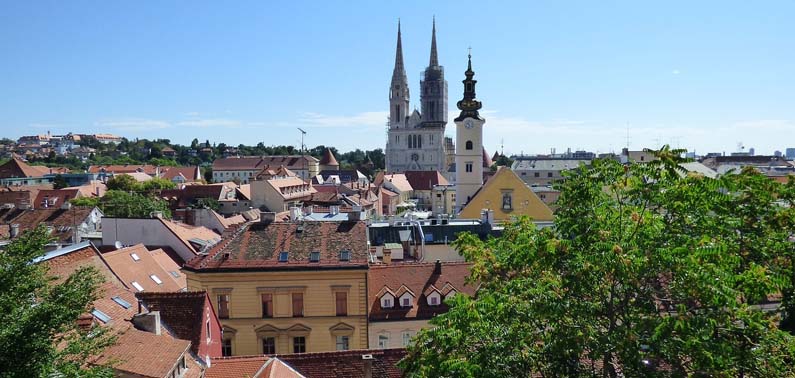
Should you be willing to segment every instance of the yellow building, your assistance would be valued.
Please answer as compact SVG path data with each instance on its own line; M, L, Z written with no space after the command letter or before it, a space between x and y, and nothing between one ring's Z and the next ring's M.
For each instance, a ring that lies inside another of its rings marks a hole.
M192 260L183 267L189 290L206 290L211 296L224 329L223 350L225 355L280 354L356 349L366 349L368 345L367 314L367 275L368 253L365 222L276 222L251 224L223 241L207 255Z
M500 168L476 193L467 205L459 212L459 218L480 218L482 210L488 209L493 211L495 222L509 221L515 217L526 216L530 217L535 221L553 221L553 214L549 207L511 170L507 168Z

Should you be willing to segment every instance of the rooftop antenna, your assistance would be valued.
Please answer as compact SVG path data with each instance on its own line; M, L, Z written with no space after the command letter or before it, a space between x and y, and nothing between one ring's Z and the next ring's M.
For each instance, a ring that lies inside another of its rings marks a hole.
M629 122L627 122L626 127L626 143L625 147L629 150L630 144L630 127Z
M500 155L504 155L504 138L501 138Z
M305 147L304 144L304 136L306 135L306 131L300 128L296 128L301 132L301 146L302 162L302 166L303 170L302 174L306 174L308 177L308 173L306 169Z

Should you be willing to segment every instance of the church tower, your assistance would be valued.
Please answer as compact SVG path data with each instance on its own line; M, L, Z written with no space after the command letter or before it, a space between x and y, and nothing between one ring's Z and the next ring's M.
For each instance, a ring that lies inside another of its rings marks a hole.
M429 64L423 73L420 85L421 89L421 103L422 127L444 127L448 122L447 97L448 84L444 77L444 68L439 65L436 38L435 18L433 22L430 58Z
M476 98L475 86L477 81L473 79L474 73L471 65L471 53L468 57L468 67L465 73L463 100L458 101L457 106L461 111L459 115L454 121L456 125L456 152L455 156L456 166L456 208L459 212L471 199L483 184L483 152L482 145L483 127L485 120L480 116L478 111L483 106Z
M389 128L405 128L409 110L410 99L408 82L403 60L400 21L398 27L397 43L395 61L391 82L389 95L390 109Z

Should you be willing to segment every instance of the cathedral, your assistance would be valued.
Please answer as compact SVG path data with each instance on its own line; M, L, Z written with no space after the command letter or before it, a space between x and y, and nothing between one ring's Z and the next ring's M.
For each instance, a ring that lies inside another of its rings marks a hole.
M420 170L446 172L451 158L454 152L449 140L445 142L445 128L448 121L448 88L444 73L444 67L439 64L436 42L435 20L432 31L430 58L428 67L424 70L420 83L420 110L410 111L410 99L407 75L404 68L400 25L398 23L398 31L395 63L389 93L390 112L388 126L388 138L386 146L386 171L392 173Z

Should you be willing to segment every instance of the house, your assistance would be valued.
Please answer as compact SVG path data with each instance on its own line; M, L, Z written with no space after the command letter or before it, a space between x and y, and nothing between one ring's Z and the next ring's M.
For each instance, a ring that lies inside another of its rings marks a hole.
M398 207L401 203L399 194L383 187L379 187L379 194L381 202L381 211L380 216L388 216L397 215Z
M8 161L0 166L0 186L40 185L51 183L57 174L69 172L64 168L50 168L43 166L33 166L28 164L20 158L14 156Z
M410 344L411 339L419 330L429 328L429 320L435 316L447 312L448 306L443 302L457 293L473 296L477 287L465 282L469 274L471 263L444 263L438 262L431 263L377 264L371 266L368 273L369 329L369 347L374 348L403 348Z
M224 357L220 359L214 360L213 364L206 372L205 378L238 378L242 377L253 378L306 378L275 356L255 355L257 356L246 356Z
M67 203L57 207L33 209L7 208L0 210L0 223L5 227L4 232L0 233L0 241L7 242L14 239L23 232L31 230L40 225L44 225L50 230L50 234L53 239L46 249L56 249L73 244L79 243L86 239L96 239L99 235L103 214L97 207L75 207Z
M60 207L71 200L82 196L82 194L78 188L69 188L65 189L59 189L43 190L39 191L33 203L33 208L39 208Z
M122 174L131 174L142 173L151 177L159 177L160 173L159 167L147 164L141 165L130 165L127 164L123 165L93 165L89 166L88 172L97 175L98 179L104 182L115 175Z
M178 219L189 225L196 226L202 226L214 231L220 235L233 226L245 223L250 221L259 219L259 210L248 210L240 214L225 217L212 209L198 208L196 209L188 208L176 210L174 214L174 219Z
M448 181L444 178L440 172L436 171L405 171L404 174L406 179L413 190L413 194L412 198L416 201L416 210L434 211L433 203L434 187L442 185L449 185Z
M100 297L93 302L91 311L77 319L79 325L86 327L107 327L116 338L115 344L103 350L101 355L89 359L87 363L94 365L102 365L111 364L116 376L125 377L150 377L154 378L171 377L202 377L207 362L194 358L191 354L191 340L181 340L172 332L168 324L161 323L160 312L139 313L139 302L128 286L119 280L103 261L98 250L89 241L52 251L34 261L48 265L49 273L57 277L57 282L61 282L78 269L87 266L95 267L104 279L100 287ZM205 325L200 323L195 325L200 329Z
M413 202L412 204L409 199L413 198L414 190L405 174L399 173L401 174L384 174L382 179L377 178L375 182L382 182L383 187L397 194L398 194L401 203L398 207L404 206L408 207L409 205L413 206Z
M296 173L301 179L308 180L319 173L319 160L311 156L291 155L284 155L278 156L235 157L227 157L214 160L212 168L214 182L232 181L236 179L243 184L249 183L251 179L268 167L275 169L280 166L284 166L288 169Z
M745 167L752 167L763 173L770 174L781 173L795 173L795 168L792 162L788 161L783 157L773 156L753 155L755 156L714 156L703 159L701 162L706 167L715 171L719 174L725 174L732 170L739 171Z
M255 208L266 209L271 212L281 212L286 211L293 207L300 207L302 200L316 191L312 186L284 166L280 166L275 169L267 167L257 174L251 184L251 205Z
M171 158L176 157L177 155L177 151L172 148L168 146L165 147L161 149L161 153L164 157Z
M160 178L166 179L173 182L178 185L187 183L200 182L203 180L199 166L195 166L191 167L161 167Z
M150 247L167 247L174 251L175 255L184 261L188 261L202 251L207 250L220 241L221 236L208 228L192 226L157 216L151 218L104 218L102 230L102 246L114 245L118 242L125 245L143 244Z
M398 363L406 354L405 349L367 349L365 350L355 350L297 354L274 356L303 376L309 378L403 378L403 372L398 368Z
M118 278L134 291L139 292L175 292L187 290L186 280L184 275L179 272L180 266L161 249L148 250L143 244L137 244L132 246L121 248L101 254L102 259Z
M222 327L207 292L201 291L199 292L139 292L135 294L140 304L150 312L159 311L161 321L167 326L170 333L176 338L191 341L190 351L201 358L207 365L212 366L214 359L222 357Z
M549 186L558 181L563 180L563 172L579 167L582 164L590 164L590 160L580 159L556 158L520 157L511 165L511 170L515 172L521 180L531 186Z
M220 214L227 215L243 213L249 210L251 205L250 199L244 195L246 185L238 185L232 182L226 182L202 185L186 185L179 189L164 190L160 192L160 197L169 202L171 210L175 212L179 209L197 206L201 200L208 200L217 201L219 206L218 211Z
M335 169L333 170L321 170L318 175L312 178L313 183L320 184L334 184L338 185L343 184L357 184L361 186L369 186L370 182L366 175L359 171L354 169L344 170Z
M440 184L432 187L431 192L431 197L430 202L432 215L436 217L441 216L453 216L455 209L455 202L456 198L455 193L455 185L449 184Z
M552 222L553 214L550 209L515 172L507 168L502 168L497 171L495 175L480 188L459 214L459 218L478 218L483 210L493 211L493 221L500 222L510 221L513 217L528 216L536 221L545 221Z
M362 349L367 347L367 316L366 279L368 264L367 225L363 222L273 222L266 217L259 222L243 226L207 253L188 261L182 269L187 277L189 291L203 290L210 293L224 328L224 347L234 355L317 352L341 349Z
M0 187L0 204L5 208L11 208L15 207L21 209L27 209L32 207L40 191L45 190L52 190L53 186L49 184L40 185L10 186Z
M631 162L635 162L640 163L653 161L658 159L651 150L640 150L634 151L627 148L623 148L620 156L619 157L621 163L626 164Z

